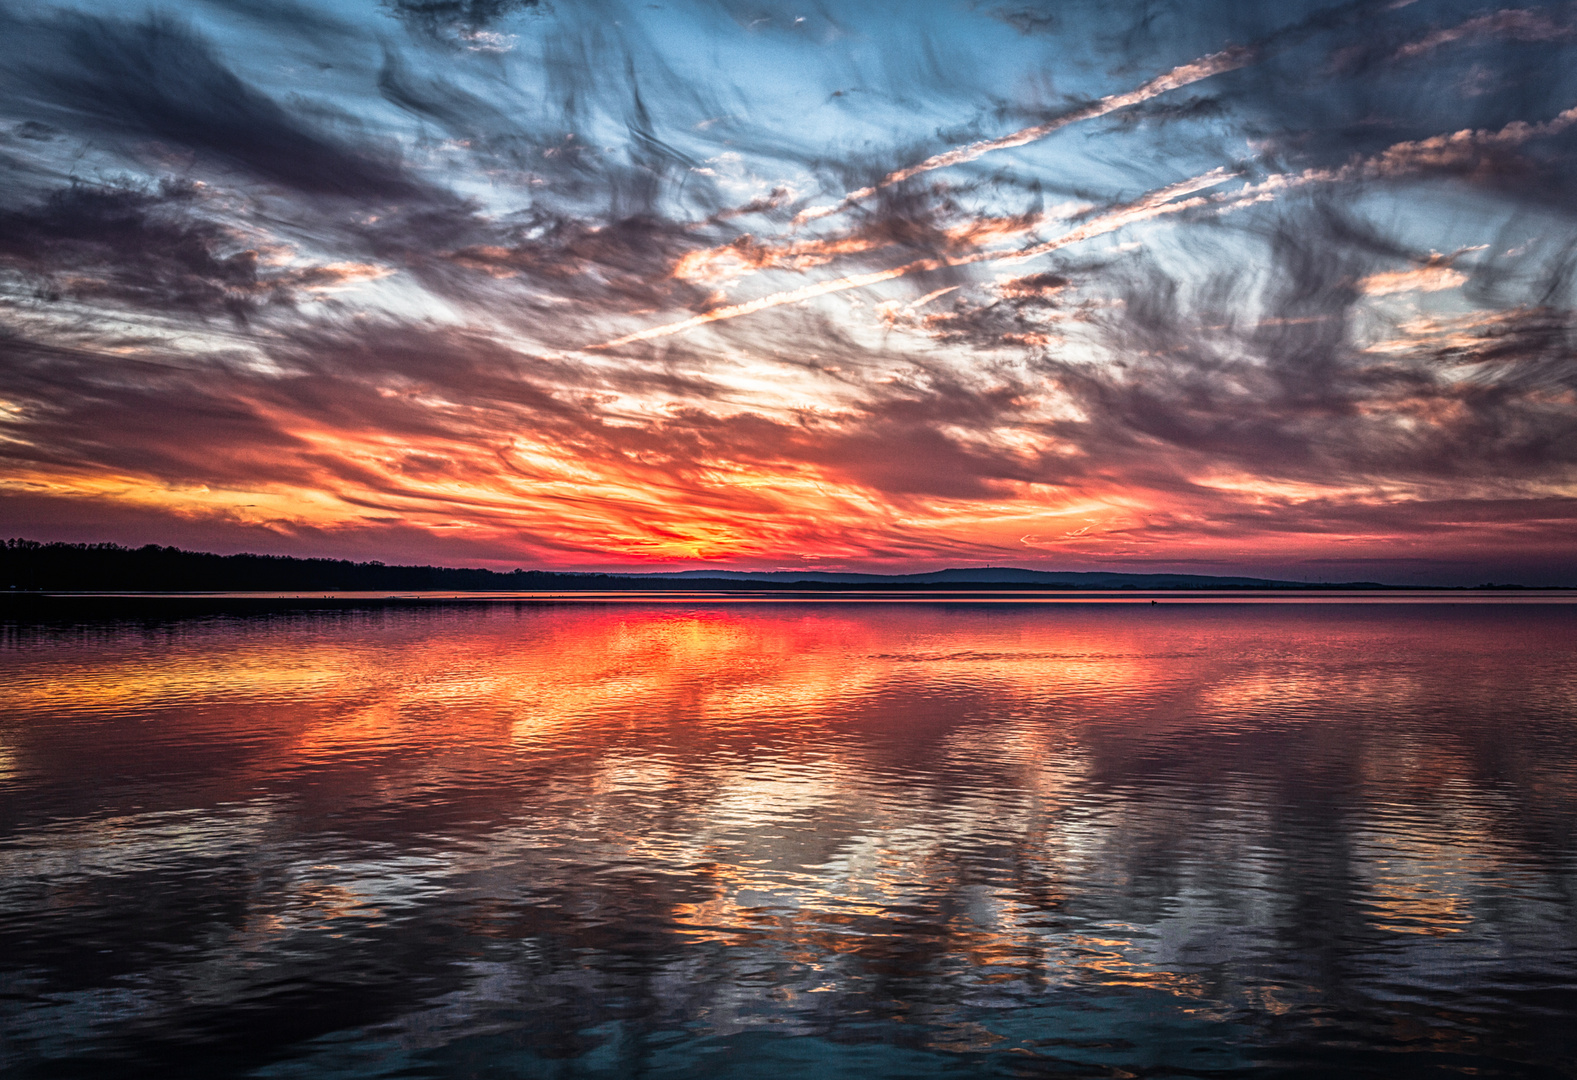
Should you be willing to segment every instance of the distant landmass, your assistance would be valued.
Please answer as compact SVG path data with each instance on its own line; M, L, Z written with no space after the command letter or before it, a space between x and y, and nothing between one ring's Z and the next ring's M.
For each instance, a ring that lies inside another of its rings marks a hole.
M72 544L13 539L0 544L0 588L11 591L164 592L281 592L396 591L400 592L547 591L879 590L978 589L1381 589L1394 587L1372 582L1310 583L1253 577L1105 572L1053 572L1010 567L961 568L914 574L889 575L814 571L697 570L617 574L437 567L249 554L221 555L153 545L134 548L113 544Z
M820 585L879 586L992 586L1015 585L1038 587L1115 588L1303 588L1305 583L1262 578L1171 574L1142 574L1111 572L1058 572L1006 567L948 569L919 574L893 575L808 571L749 571L699 570L640 574L645 579L687 582L709 580L770 585L809 583ZM1359 587L1386 587L1366 582Z

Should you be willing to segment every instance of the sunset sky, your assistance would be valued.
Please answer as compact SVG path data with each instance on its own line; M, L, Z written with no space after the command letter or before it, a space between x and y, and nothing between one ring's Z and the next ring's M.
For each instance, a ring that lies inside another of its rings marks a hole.
M1256 574L1316 580L1577 582L1577 8L1399 0L1334 4L997 2L810 3L469 0L199 0L0 3L0 534L472 566L581 569L800 568L909 572L959 565Z

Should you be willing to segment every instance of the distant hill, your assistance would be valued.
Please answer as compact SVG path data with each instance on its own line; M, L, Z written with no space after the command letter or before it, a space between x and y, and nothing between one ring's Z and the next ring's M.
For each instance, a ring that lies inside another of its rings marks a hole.
M888 575L811 571L747 571L713 570L613 574L416 566L250 554L222 555L151 545L133 548L112 544L67 544L15 539L0 544L0 589L11 591L176 592L260 591L275 592L396 591L609 591L816 590L901 591L931 589L1229 589L1388 588L1367 582L1312 586L1297 582L1250 577L1104 572L1055 572L1006 567L950 569L920 574Z
M707 570L653 573L641 576L652 578L687 579L720 578L742 582L772 583L790 581L885 585L1016 584L1049 587L1063 584L1081 588L1118 588L1129 585L1144 588L1209 588L1232 587L1265 588L1303 588L1303 583L1262 578L1171 574L1140 574L1109 572L1055 572L1006 567L948 569L920 574L890 575L805 571L719 571Z

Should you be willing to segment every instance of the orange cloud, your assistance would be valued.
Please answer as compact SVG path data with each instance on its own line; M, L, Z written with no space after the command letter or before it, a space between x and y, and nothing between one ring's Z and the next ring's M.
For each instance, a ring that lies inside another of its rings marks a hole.
M1435 254L1420 266L1410 270L1383 272L1367 275L1358 282L1359 290L1367 295L1378 296L1410 292L1436 292L1458 287L1467 281L1467 275L1451 266L1452 257Z

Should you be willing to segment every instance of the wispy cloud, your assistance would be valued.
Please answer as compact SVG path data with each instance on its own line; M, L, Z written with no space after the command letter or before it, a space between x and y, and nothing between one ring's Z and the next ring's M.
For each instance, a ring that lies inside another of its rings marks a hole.
M905 567L984 560L1085 567L1109 560L1282 572L1307 559L1410 557L1429 565L1541 567L1551 577L1569 565L1577 418L1572 282L1577 250L1571 14L1563 8L1353 2L1288 11L1223 4L1072 7L1033 24L963 7L916 4L902 19L876 4L745 19L733 5L423 1L316 10L247 0L142 15L108 4L0 7L0 514L11 533L426 560L597 567L707 562Z
M869 198L882 188L905 182L927 172L972 162L994 152L1021 147L1045 138L1071 125L1103 117L1219 74L1239 68L1253 60L1253 50L1241 47L1224 50L1178 66L1146 82L1134 90L1105 96L1087 105L1075 108L1052 120L1021 129L1008 135L982 140L934 155L917 164L894 170L875 184L849 192L840 202L832 206L811 208L801 212L795 221L805 222L845 210L850 204Z

